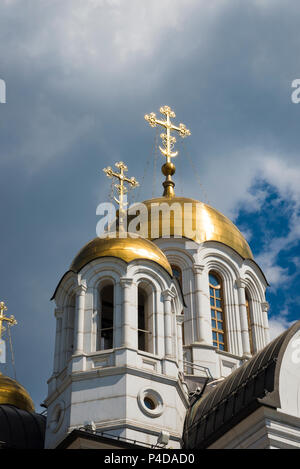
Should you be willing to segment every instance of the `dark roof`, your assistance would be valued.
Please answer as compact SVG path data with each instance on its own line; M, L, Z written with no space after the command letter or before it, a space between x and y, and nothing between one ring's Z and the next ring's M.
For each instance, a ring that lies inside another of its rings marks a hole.
M45 416L24 410L19 409L12 405L2 404L0 407L0 444L1 448L14 449L44 449L44 440L46 420Z
M280 403L278 387L280 366L283 354L290 339L300 327L300 321L297 321L292 327L284 332L239 368L235 371L209 392L193 404L188 411L185 422L183 438L185 449L199 449L207 447L214 441L261 405L267 405L275 408L280 407Z

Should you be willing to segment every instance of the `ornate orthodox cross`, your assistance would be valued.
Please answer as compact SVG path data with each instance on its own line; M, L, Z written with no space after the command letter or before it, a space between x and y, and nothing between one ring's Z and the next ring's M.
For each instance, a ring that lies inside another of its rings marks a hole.
M166 120L161 120L157 119L155 113L146 114L144 117L149 123L151 127L156 127L156 125L160 125L166 129L166 133L162 133L160 136L163 142L164 148L159 146L160 151L166 158L166 163L162 167L162 171L166 178L163 184L165 190L163 195L168 197L172 197L175 195L174 190L175 183L172 181L171 176L175 173L176 169L175 165L171 162L171 158L177 157L178 151L172 151L176 142L176 138L171 134L172 129L173 130L177 131L182 138L191 135L191 133L184 124L180 123L178 127L171 122L171 118L176 118L175 112L168 106L164 106L160 108L160 113L166 116Z
M4 328L3 323L5 320L8 324L12 325L16 325L18 323L12 314L10 317L6 317L4 313L7 311L7 308L4 302L2 300L0 303L0 341L3 334L1 333L5 331L5 326Z
M129 178L124 175L124 172L127 172L128 170L127 166L121 161L114 164L121 171L118 173L113 171L111 167L104 168L103 170L109 178L114 178L118 179L119 183L114 185L117 190L119 194L119 200L115 196L114 199L119 206L119 229L122 230L123 228L123 224L125 211L125 207L127 204L127 202L124 202L124 196L127 192L127 188L124 183L127 183L133 188L137 187L139 184L134 177Z

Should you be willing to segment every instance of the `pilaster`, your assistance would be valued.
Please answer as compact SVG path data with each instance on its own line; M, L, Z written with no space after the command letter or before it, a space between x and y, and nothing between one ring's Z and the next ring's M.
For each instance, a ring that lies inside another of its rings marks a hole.
M251 357L250 345L249 330L248 320L247 316L246 299L245 290L246 284L245 280L239 278L236 280L236 284L238 291L239 308L240 316L241 332L243 352L243 356L247 357Z
M62 327L63 309L59 308L56 308L54 313L56 318L56 330L55 343L54 360L54 364L53 373L56 374L59 372L60 359L62 342Z
M270 336L268 320L269 303L267 302L262 302L261 305L263 318L263 322L265 339L265 345L266 345L271 341Z
M75 291L76 295L75 321L75 349L74 354L77 355L83 353L83 348L84 326L84 318L85 296L87 288L85 284L81 284L76 287Z
M165 357L169 358L173 357L172 344L172 315L171 300L175 297L174 293L170 290L166 290L162 292L163 301L164 305L164 325L165 347Z
M120 283L123 291L122 312L122 346L137 349L137 308L136 304L137 300L136 295L137 297L136 287L134 283L132 278L126 278L124 277L120 279Z
M193 269L195 281L195 296L196 310L197 336L197 342L205 344L212 344L211 323L210 307L208 278L203 274L205 266L204 265L194 264Z

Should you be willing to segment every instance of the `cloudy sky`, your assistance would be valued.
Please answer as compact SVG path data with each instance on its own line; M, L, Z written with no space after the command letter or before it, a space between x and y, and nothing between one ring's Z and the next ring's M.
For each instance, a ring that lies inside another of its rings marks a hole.
M96 236L96 206L109 197L110 183L102 171L103 167L123 159L128 165L130 176L135 176L142 184L135 197L142 200L161 194L160 156L156 161L154 150L155 132L144 120L144 113L157 112L161 105L169 105L175 110L177 122L184 122L193 135L178 145L180 151L175 178L177 195L185 195L209 203L232 219L245 235L270 284L267 298L270 303L270 323L273 337L299 317L300 215L300 105L292 102L292 81L300 77L300 2L296 0L184 0L2 0L0 4L0 78L6 82L6 104L0 104L0 202L1 206L0 255L0 295L20 324L12 329L17 378L30 392L38 410L47 393L47 380L52 372L55 324L52 304L49 300L59 280L82 245ZM13 375L12 369L1 365L2 371Z

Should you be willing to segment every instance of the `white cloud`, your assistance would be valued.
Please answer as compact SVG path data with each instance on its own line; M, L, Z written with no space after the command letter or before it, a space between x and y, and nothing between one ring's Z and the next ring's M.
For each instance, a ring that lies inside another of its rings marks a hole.
M295 321L290 321L287 319L288 315L288 310L283 310L283 312L279 315L272 316L269 318L270 338L272 340L290 327L294 322Z
M244 236L248 243L249 243L253 236L253 233L251 229L249 228L241 227L243 228L239 227L240 230L243 236Z
M300 215L299 211L300 205L300 168L295 166L289 167L278 157L271 157L269 156L262 161L262 176L268 183L273 185L279 193L280 199L288 203L287 225L288 229L287 235L278 237L274 237L270 240L268 239L261 254L257 257L257 261L262 267L272 287L276 288L278 286L287 285L292 281L296 274L292 275L288 275L288 269L280 266L277 262L278 255L284 251L292 249L300 240Z

